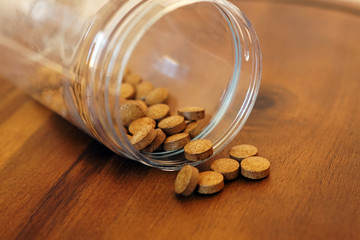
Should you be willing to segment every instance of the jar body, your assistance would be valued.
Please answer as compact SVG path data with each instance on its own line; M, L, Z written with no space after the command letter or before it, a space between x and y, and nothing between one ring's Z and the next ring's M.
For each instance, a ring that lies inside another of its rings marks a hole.
M96 21L98 11L108 3L107 9L119 7L126 1L114 1L110 4L108 0L81 0L77 1L65 0L39 0L9 1L1 0L0 19L4 23L0 28L0 50L3 54L1 56L0 74L14 83L40 102L76 125L89 134L91 133L81 119L75 106L74 93L74 89L76 78L74 70L79 58L78 53L80 48L84 45L84 41L93 41L85 38L92 26Z
M120 92L123 73L127 65L156 86L168 87L170 94L170 104L173 109L189 105L203 106L209 114L209 123L199 136L208 138L214 142L215 152L219 150L236 135L244 123L252 108L259 88L261 67L261 56L256 35L250 24L237 8L225 1L136 1L106 0L26 0L8 4L1 12L0 20L9 24L0 27L0 43L1 57L0 74L14 82L35 98L107 146L115 152L149 165L165 169L177 169L186 162L181 151L167 153L143 154L132 147L123 130L119 110L119 94L109 95L109 89Z

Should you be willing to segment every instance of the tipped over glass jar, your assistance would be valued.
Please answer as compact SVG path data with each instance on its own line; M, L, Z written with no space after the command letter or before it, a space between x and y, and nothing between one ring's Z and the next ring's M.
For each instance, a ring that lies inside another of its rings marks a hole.
M214 153L218 152L238 134L253 108L259 88L261 75L261 53L256 33L247 18L236 6L225 0L85 0L30 0L14 1L0 0L2 7L0 11L0 52L0 75L14 83L40 102L59 114L118 154L147 165L166 170L177 170L188 162L184 157L183 150L142 153L132 146L123 127L120 112L120 89L127 66L154 85L167 88L171 97L169 103L172 109L183 106L195 105L204 107L209 117L208 123L196 138L205 138L213 141ZM189 162L194 166L201 162Z

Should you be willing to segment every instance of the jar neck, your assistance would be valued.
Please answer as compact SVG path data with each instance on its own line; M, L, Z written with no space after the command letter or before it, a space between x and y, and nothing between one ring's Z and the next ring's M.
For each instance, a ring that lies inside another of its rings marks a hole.
M254 105L260 83L261 67L261 54L256 34L248 20L237 7L224 0L210 0L206 1L198 0L155 0L153 1L127 1L122 6L111 12L98 12L107 18L99 22L95 22L91 28L92 34L87 35L93 40L88 45L87 51L83 51L84 61L79 69L80 86L81 90L79 95L83 113L82 118L93 136L115 152L148 165L166 170L172 170L179 169L183 164L190 163L184 158L181 150L177 152L145 155L134 148L129 141L123 128L119 109L120 95L110 96L109 87L115 88L115 92L119 93L124 72L130 58L137 44L148 30L162 17L182 7L200 3L211 3L223 16L231 31L234 48L234 61L233 72L220 106L213 119L197 138L212 138L214 143L214 153L218 152L237 135L250 113ZM246 95L237 95L243 87L247 88ZM193 166L202 162L190 162ZM242 79L246 79L246 84L241 84Z

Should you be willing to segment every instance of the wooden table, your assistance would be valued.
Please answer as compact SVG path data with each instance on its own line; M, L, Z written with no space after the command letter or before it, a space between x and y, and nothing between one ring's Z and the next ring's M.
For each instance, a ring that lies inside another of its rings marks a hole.
M259 147L259 155L267 157L272 163L270 177L262 181L249 181L242 178L228 183L222 193L212 196L203 196L195 194L187 198L178 197L174 193L173 186L176 173L153 169L117 156L67 122L27 96L11 84L1 78L0 83L0 239L220 239L359 239L360 234L360 11L354 8L323 4L297 4L253 1L241 2L236 3L250 18L259 36L263 53L263 72L262 85L256 105L247 123L237 138L225 149L224 154L234 145L240 143L251 143Z

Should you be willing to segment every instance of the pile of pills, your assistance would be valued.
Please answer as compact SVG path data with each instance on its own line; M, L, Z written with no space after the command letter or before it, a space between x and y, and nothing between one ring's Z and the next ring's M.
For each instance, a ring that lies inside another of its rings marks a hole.
M236 179L240 174L244 177L250 179L262 179L268 177L270 170L270 162L265 158L256 156L258 151L255 146L246 144L234 146L230 151L229 154L229 158L223 158L217 159L211 162L210 169L212 171L206 171L199 173L198 169L189 165L185 165L179 172L175 181L175 193L185 196L188 196L197 189L197 192L201 194L213 194L221 191L224 187L224 181L228 181ZM200 148L204 148L205 144L201 144ZM185 155L186 153L186 147L185 149Z
M137 150L148 153L156 151L175 151L184 148L185 158L191 161L198 161L203 160L209 157L213 154L213 147L210 140L202 139L191 141L194 138L201 132L202 128L199 121L205 118L205 108L194 106L184 107L177 110L177 115L170 116L170 108L167 104L169 93L168 89L161 87L155 87L149 82L143 81L139 75L126 69L120 91L120 113L125 132L126 132L131 143Z
M145 153L150 153L156 151L173 151L184 149L185 158L190 161L200 161L208 158L213 155L213 145L211 141L206 139L191 140L201 132L202 128L199 121L205 118L205 109L197 106L190 106L181 108L177 110L177 114L171 116L170 112L170 108L167 103L169 96L169 90L163 87L155 87L149 82L143 81L139 75L126 69L120 91L120 113L124 129L131 143L136 149ZM197 168L190 165L185 165L179 172L175 181L175 193L189 197L197 188L197 192L201 194L213 194L221 191L225 186L224 182L236 179L240 174L244 177L250 179L263 179L269 175L270 163L267 159L256 156L258 151L256 147L251 145L237 145L230 150L229 154L229 158L222 158L212 161L209 171L199 172ZM116 94L111 92L110 88L110 94Z

